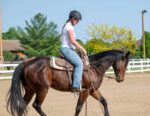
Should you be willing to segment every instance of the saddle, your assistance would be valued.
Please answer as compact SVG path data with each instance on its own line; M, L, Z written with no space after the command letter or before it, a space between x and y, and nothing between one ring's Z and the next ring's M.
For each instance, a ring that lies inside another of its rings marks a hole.
M70 62L63 58L51 56L50 59L50 67L58 70L64 70L73 71L74 69L74 67ZM83 70L88 70L89 66L89 64L88 57L83 59L82 59L84 67Z

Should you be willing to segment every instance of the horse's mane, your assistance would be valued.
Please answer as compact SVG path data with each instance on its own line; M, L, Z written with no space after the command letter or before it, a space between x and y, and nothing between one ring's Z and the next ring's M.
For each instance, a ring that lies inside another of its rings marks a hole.
M99 63L97 64L107 62L109 63L110 59L111 61L114 60L122 59L124 56L124 52L120 50L110 50L106 51L95 54L89 56L89 60L91 64L95 64Z

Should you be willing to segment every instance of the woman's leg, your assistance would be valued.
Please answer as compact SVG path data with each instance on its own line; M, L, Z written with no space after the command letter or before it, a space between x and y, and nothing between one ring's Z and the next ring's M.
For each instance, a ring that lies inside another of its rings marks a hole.
M80 86L80 84L83 72L83 63L81 59L77 53L72 49L68 48L61 48L60 52L61 50L61 52L64 56L70 63L74 65L73 81L73 86L72 84L73 88L79 88Z

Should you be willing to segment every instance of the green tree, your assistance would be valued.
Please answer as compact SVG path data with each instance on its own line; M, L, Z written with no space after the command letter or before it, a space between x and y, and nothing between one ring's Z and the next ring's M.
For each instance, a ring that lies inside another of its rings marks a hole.
M8 51L4 51L4 60L7 61L13 61L15 57L15 54L12 53Z
M86 43L85 47L88 53L88 54L92 54L103 51L107 50L107 48L108 47L104 46L104 42L100 39L94 39L94 38L90 40L86 42Z
M150 49L150 33L148 32L144 32L145 36L145 46L146 58L150 58L150 51L149 53ZM137 56L141 58L143 58L143 51L142 38L141 41L141 45L138 49L137 47L136 54L135 56Z
M24 29L20 27L21 28L18 28L20 33L21 33L20 39L22 44L24 45L25 49L25 53L26 53L28 57L37 56L42 56L57 55L59 54L60 40L60 35L56 29L57 29L57 25L53 22L52 21L48 23L47 22L47 17L40 13L39 13L34 16L34 17L30 19L30 22L26 20L26 22L25 20L26 26L25 25Z
M11 27L11 29L10 27L6 33L2 33L3 39L18 39L19 37L19 33L18 29L14 28L16 27Z
M137 48L134 55L132 56L135 58L142 58L142 50L141 46Z
M150 58L150 33L149 32L145 32L145 44L146 56L148 58Z
M87 52L94 53L99 52L112 49L121 49L125 51L132 51L130 52L135 53L136 43L136 39L133 35L130 29L124 28L120 28L116 26L110 27L107 25L96 25L95 24L91 25L88 29L88 33L90 37L90 40L86 43L86 47L89 51Z

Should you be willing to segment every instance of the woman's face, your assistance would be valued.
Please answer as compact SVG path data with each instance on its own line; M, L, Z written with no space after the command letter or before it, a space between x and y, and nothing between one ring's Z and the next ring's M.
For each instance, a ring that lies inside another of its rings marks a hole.
M74 25L78 24L79 20L75 18L72 18L71 21L72 25Z

